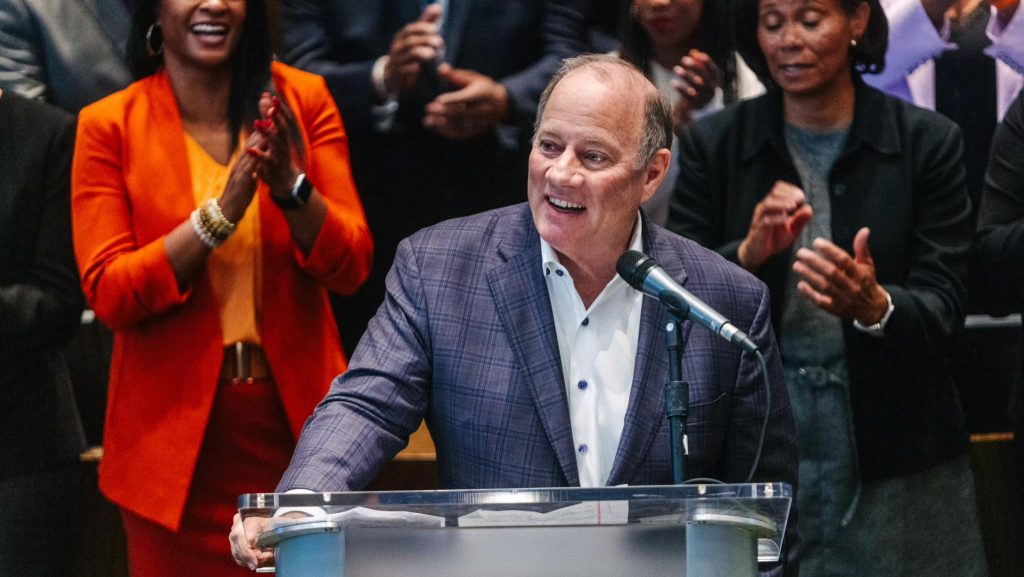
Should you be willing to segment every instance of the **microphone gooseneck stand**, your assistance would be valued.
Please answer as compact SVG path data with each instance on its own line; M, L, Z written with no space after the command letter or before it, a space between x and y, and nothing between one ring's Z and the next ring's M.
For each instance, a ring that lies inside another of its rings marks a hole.
M751 481L758 466L771 410L771 394L766 363L757 345L723 316L673 280L653 259L638 251L626 251L618 260L616 270L633 288L660 301L667 314L665 329L669 369L664 391L664 406L669 424L670 446L673 483L720 483L713 479L687 479L688 442L686 428L689 409L689 386L683 375L683 336L681 332L684 318L691 320L757 357L764 378L766 409L757 448L747 481ZM743 506L741 499L702 503L697 498L694 509L686 511L686 575L708 576L757 577L758 537L768 537L780 529L764 522L761 515Z
M673 478L673 483L678 485L683 484L687 477L687 464L688 444L686 426L689 409L689 384L684 380L682 364L683 340L681 332L682 320L674 311L668 310L669 319L666 325L666 347L668 351L669 368L668 379L665 385L664 404L670 428L670 447Z

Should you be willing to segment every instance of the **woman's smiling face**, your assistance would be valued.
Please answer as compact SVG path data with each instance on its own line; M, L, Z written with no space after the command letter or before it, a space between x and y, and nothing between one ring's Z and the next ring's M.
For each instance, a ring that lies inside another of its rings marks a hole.
M163 38L164 58L188 68L212 69L228 65L241 39L246 19L246 0L161 0L157 18Z

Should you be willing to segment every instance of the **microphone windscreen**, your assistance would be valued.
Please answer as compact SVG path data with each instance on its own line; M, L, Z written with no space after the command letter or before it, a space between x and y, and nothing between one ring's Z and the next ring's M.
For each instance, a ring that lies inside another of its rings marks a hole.
M619 275L631 286L638 291L642 291L644 282L649 270L657 265L656 261L641 252L633 250L628 250L619 257L617 262L616 269Z

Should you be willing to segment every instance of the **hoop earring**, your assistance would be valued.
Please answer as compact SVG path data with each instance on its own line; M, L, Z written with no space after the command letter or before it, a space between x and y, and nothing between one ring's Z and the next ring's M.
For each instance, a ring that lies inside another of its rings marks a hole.
M150 57L156 57L162 54L164 48L162 38L158 49L154 49L152 40L154 31L159 31L159 26L154 23L148 27L145 37L145 48Z

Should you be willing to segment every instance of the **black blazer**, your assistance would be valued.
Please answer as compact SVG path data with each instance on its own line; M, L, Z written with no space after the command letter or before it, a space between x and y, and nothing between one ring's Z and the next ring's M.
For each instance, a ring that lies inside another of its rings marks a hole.
M70 215L70 167L74 133L73 118L56 108L6 92L0 98L0 210L0 400L0 479L72 464L86 445L61 349L77 331L83 306L72 250Z
M971 294L987 313L998 315L1024 311L1024 91L1011 106L994 134L981 202L971 264ZM1013 424L1020 459L1024 459L1024 400L1023 389L1018 388Z
M963 326L966 270L971 233L960 130L944 117L880 93L857 80L854 117L845 146L829 177L833 242L852 253L853 237L862 225L871 228L870 245L879 281L892 297L895 308L882 339L856 331L849 321L843 323L857 443L862 477L866 479L885 478L919 471L968 449L968 440L949 364L952 337ZM715 249L735 262L755 206L778 179L802 186L783 139L782 93L776 89L761 97L729 107L722 112L694 123L680 140L680 176L673 198L668 228ZM771 289L777 331L792 251L769 260L758 273Z
M1024 206L1024 91L1011 106L994 134L981 204L978 215L978 226L971 269L972 295L988 313L1000 315L1024 311Z

